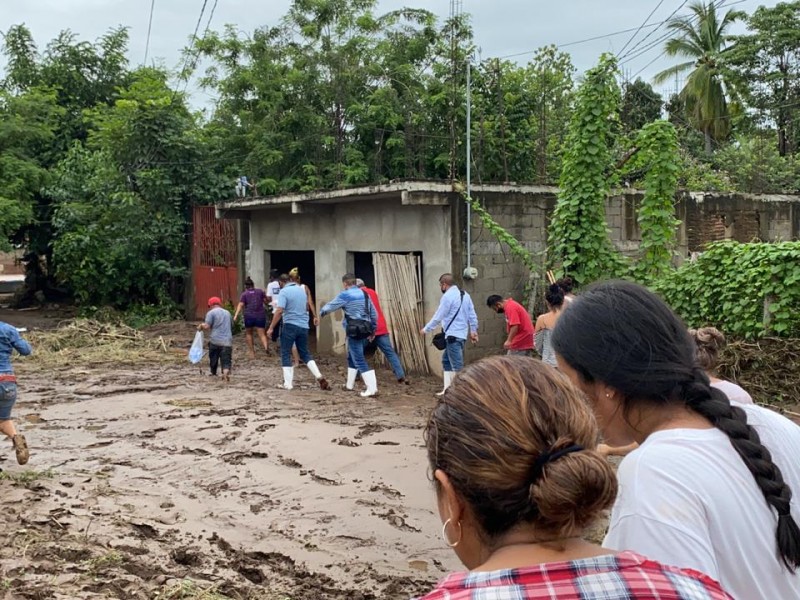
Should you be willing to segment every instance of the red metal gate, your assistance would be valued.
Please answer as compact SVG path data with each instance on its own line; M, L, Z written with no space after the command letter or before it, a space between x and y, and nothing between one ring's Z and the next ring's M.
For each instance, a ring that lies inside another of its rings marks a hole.
M230 301L235 305L238 298L237 240L235 226L231 220L216 219L214 206L196 206L193 210L193 242L192 271L194 284L195 310L196 318L202 318L207 311L207 299L212 296L219 296L224 303Z

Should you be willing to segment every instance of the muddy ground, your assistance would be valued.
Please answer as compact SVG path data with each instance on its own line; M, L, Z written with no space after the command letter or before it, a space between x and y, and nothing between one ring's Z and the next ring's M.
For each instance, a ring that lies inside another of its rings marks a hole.
M230 385L209 377L180 357L158 364L99 367L83 363L57 369L41 369L22 359L16 361L21 388L15 416L31 447L30 464L18 467L6 442L0 447L0 538L0 598L257 598L270 599L407 598L425 591L447 571L459 567L451 551L443 545L427 470L421 428L439 382L427 378L403 387L394 382L389 371L380 371L381 396L369 400L341 389L345 370L342 359L322 358L319 365L336 389L321 393L306 369L298 369L295 391L279 390L280 368L277 357L244 359L243 339L237 338L234 376ZM186 349L194 334L193 324L183 323L155 329L154 334L173 334ZM13 314L17 326L41 327L58 322L54 315Z

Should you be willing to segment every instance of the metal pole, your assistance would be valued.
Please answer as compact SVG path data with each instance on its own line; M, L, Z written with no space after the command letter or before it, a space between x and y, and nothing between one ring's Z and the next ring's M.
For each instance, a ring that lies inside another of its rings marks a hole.
M467 269L471 268L471 168L471 84L470 59L468 56L466 67L466 191L468 200L467 203L467 225L466 234L467 256Z

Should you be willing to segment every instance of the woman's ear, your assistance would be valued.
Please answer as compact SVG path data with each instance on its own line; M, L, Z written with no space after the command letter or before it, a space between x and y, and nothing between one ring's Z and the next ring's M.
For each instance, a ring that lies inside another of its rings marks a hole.
M464 504L456 492L448 475L440 469L436 469L433 476L438 483L439 492L438 497L440 515L443 521L450 519L454 522L460 522L464 516Z

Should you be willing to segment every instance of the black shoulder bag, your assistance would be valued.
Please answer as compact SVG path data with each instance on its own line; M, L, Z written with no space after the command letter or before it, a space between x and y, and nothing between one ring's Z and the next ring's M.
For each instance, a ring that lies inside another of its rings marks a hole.
M358 340L363 340L368 338L373 335L374 331L371 320L369 320L369 310L370 302L368 294L364 291L364 296L365 300L364 304L367 317L367 320L359 319L347 319L346 334L349 337Z
M445 350L446 346L446 333L452 324L456 317L460 313L463 303L464 291L460 289L460 296L461 300L458 309L442 332L438 333L434 336L432 340L432 344L439 350Z

